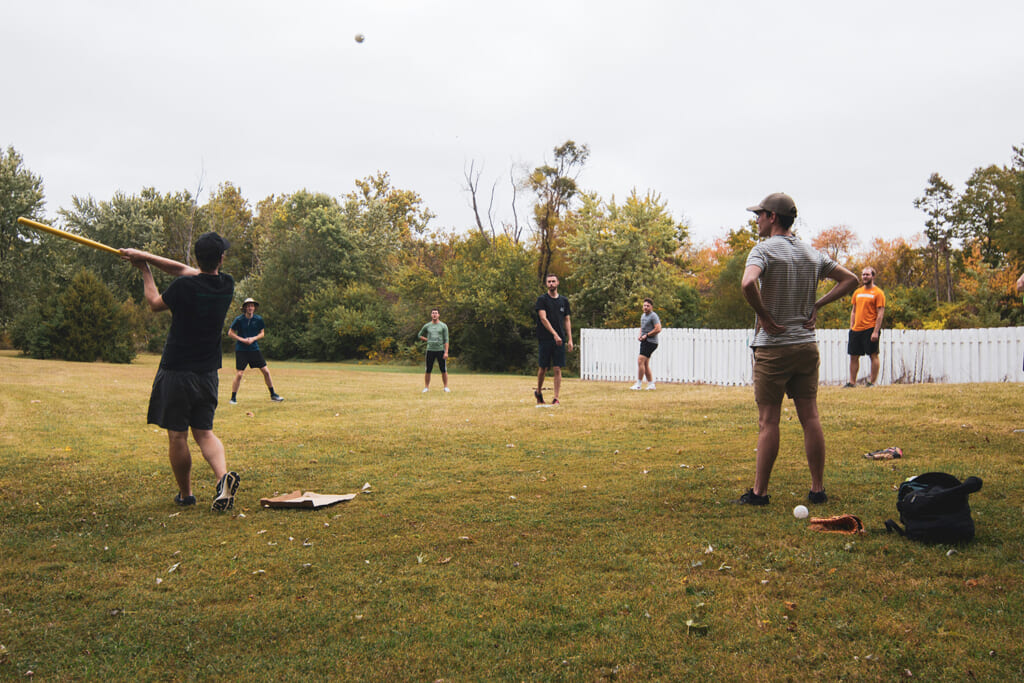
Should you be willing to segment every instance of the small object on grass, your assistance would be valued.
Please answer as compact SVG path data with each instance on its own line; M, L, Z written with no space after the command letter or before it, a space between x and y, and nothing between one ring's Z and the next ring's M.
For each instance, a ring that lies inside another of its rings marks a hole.
M358 494L320 494L313 492L302 492L297 490L290 493L268 498L260 498L261 507L268 508L285 509L289 508L316 509L330 506L342 502L351 500Z
M859 518L851 514L845 514L824 518L811 518L809 527L813 530L817 531L832 532L848 534L855 534L866 533L863 523Z
M693 635L701 635L699 636L707 635L708 631L708 626L703 624L698 623L692 619L688 619L686 622L687 629L687 633Z
M903 454L902 448L893 446L863 454L864 459L879 460L889 460L901 458Z

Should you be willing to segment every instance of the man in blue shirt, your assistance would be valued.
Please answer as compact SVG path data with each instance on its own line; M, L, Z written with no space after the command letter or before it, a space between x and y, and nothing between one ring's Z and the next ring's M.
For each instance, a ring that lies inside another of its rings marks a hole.
M228 336L236 341L236 375L233 383L230 404L237 404L236 396L244 373L247 367L259 369L262 373L272 401L279 402L285 400L274 391L273 384L267 364L258 346L258 340L265 336L265 325L261 316L254 313L259 304L253 298L247 298L243 303L242 308L243 314L236 317L229 328Z

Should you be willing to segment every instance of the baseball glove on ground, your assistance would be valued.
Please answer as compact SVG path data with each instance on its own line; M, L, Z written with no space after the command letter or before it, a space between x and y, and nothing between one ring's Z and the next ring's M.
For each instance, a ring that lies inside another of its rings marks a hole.
M850 514L845 514L824 518L811 518L809 526L812 530L830 532L834 532L848 534L854 534L865 533L864 525L858 517Z

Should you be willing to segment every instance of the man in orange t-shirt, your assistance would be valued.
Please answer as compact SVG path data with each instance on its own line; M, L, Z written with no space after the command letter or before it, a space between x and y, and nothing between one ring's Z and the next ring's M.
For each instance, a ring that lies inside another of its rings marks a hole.
M865 385L872 386L877 382L880 367L879 354L879 338L884 316L885 296L882 290L874 285L875 269L866 265L861 274L862 286L855 290L852 296L852 305L848 346L848 353L850 357L850 380L844 387L848 388L856 386L860 363L860 356L869 355L871 364L870 376Z

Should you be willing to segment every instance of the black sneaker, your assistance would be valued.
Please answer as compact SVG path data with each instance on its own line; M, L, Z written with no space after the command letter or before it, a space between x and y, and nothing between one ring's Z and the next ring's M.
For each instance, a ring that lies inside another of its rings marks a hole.
M216 492L216 496L212 504L212 510L217 511L225 511L230 510L233 506L234 500L234 496L239 486L240 478L237 473L230 471L225 474L217 484Z
M538 404L543 404L545 403L543 397L543 396L540 390L535 390L534 395L536 399Z
M809 491L807 498L808 502L812 504L822 504L827 502L828 498L827 493L823 490L819 492Z
M196 504L196 498L193 494L182 498L179 491L179 493L175 494L174 501L178 506L192 506Z
M237 400L233 398L229 400L229 403L232 405L237 405Z
M738 504L761 506L769 504L770 496L766 495L758 495L754 493L752 488L747 490L739 499L735 501Z
M560 403L559 399L556 398L552 400L551 404L554 405L560 405Z
M277 402L281 402L284 400L283 397L275 393L273 393L270 397L272 401Z

